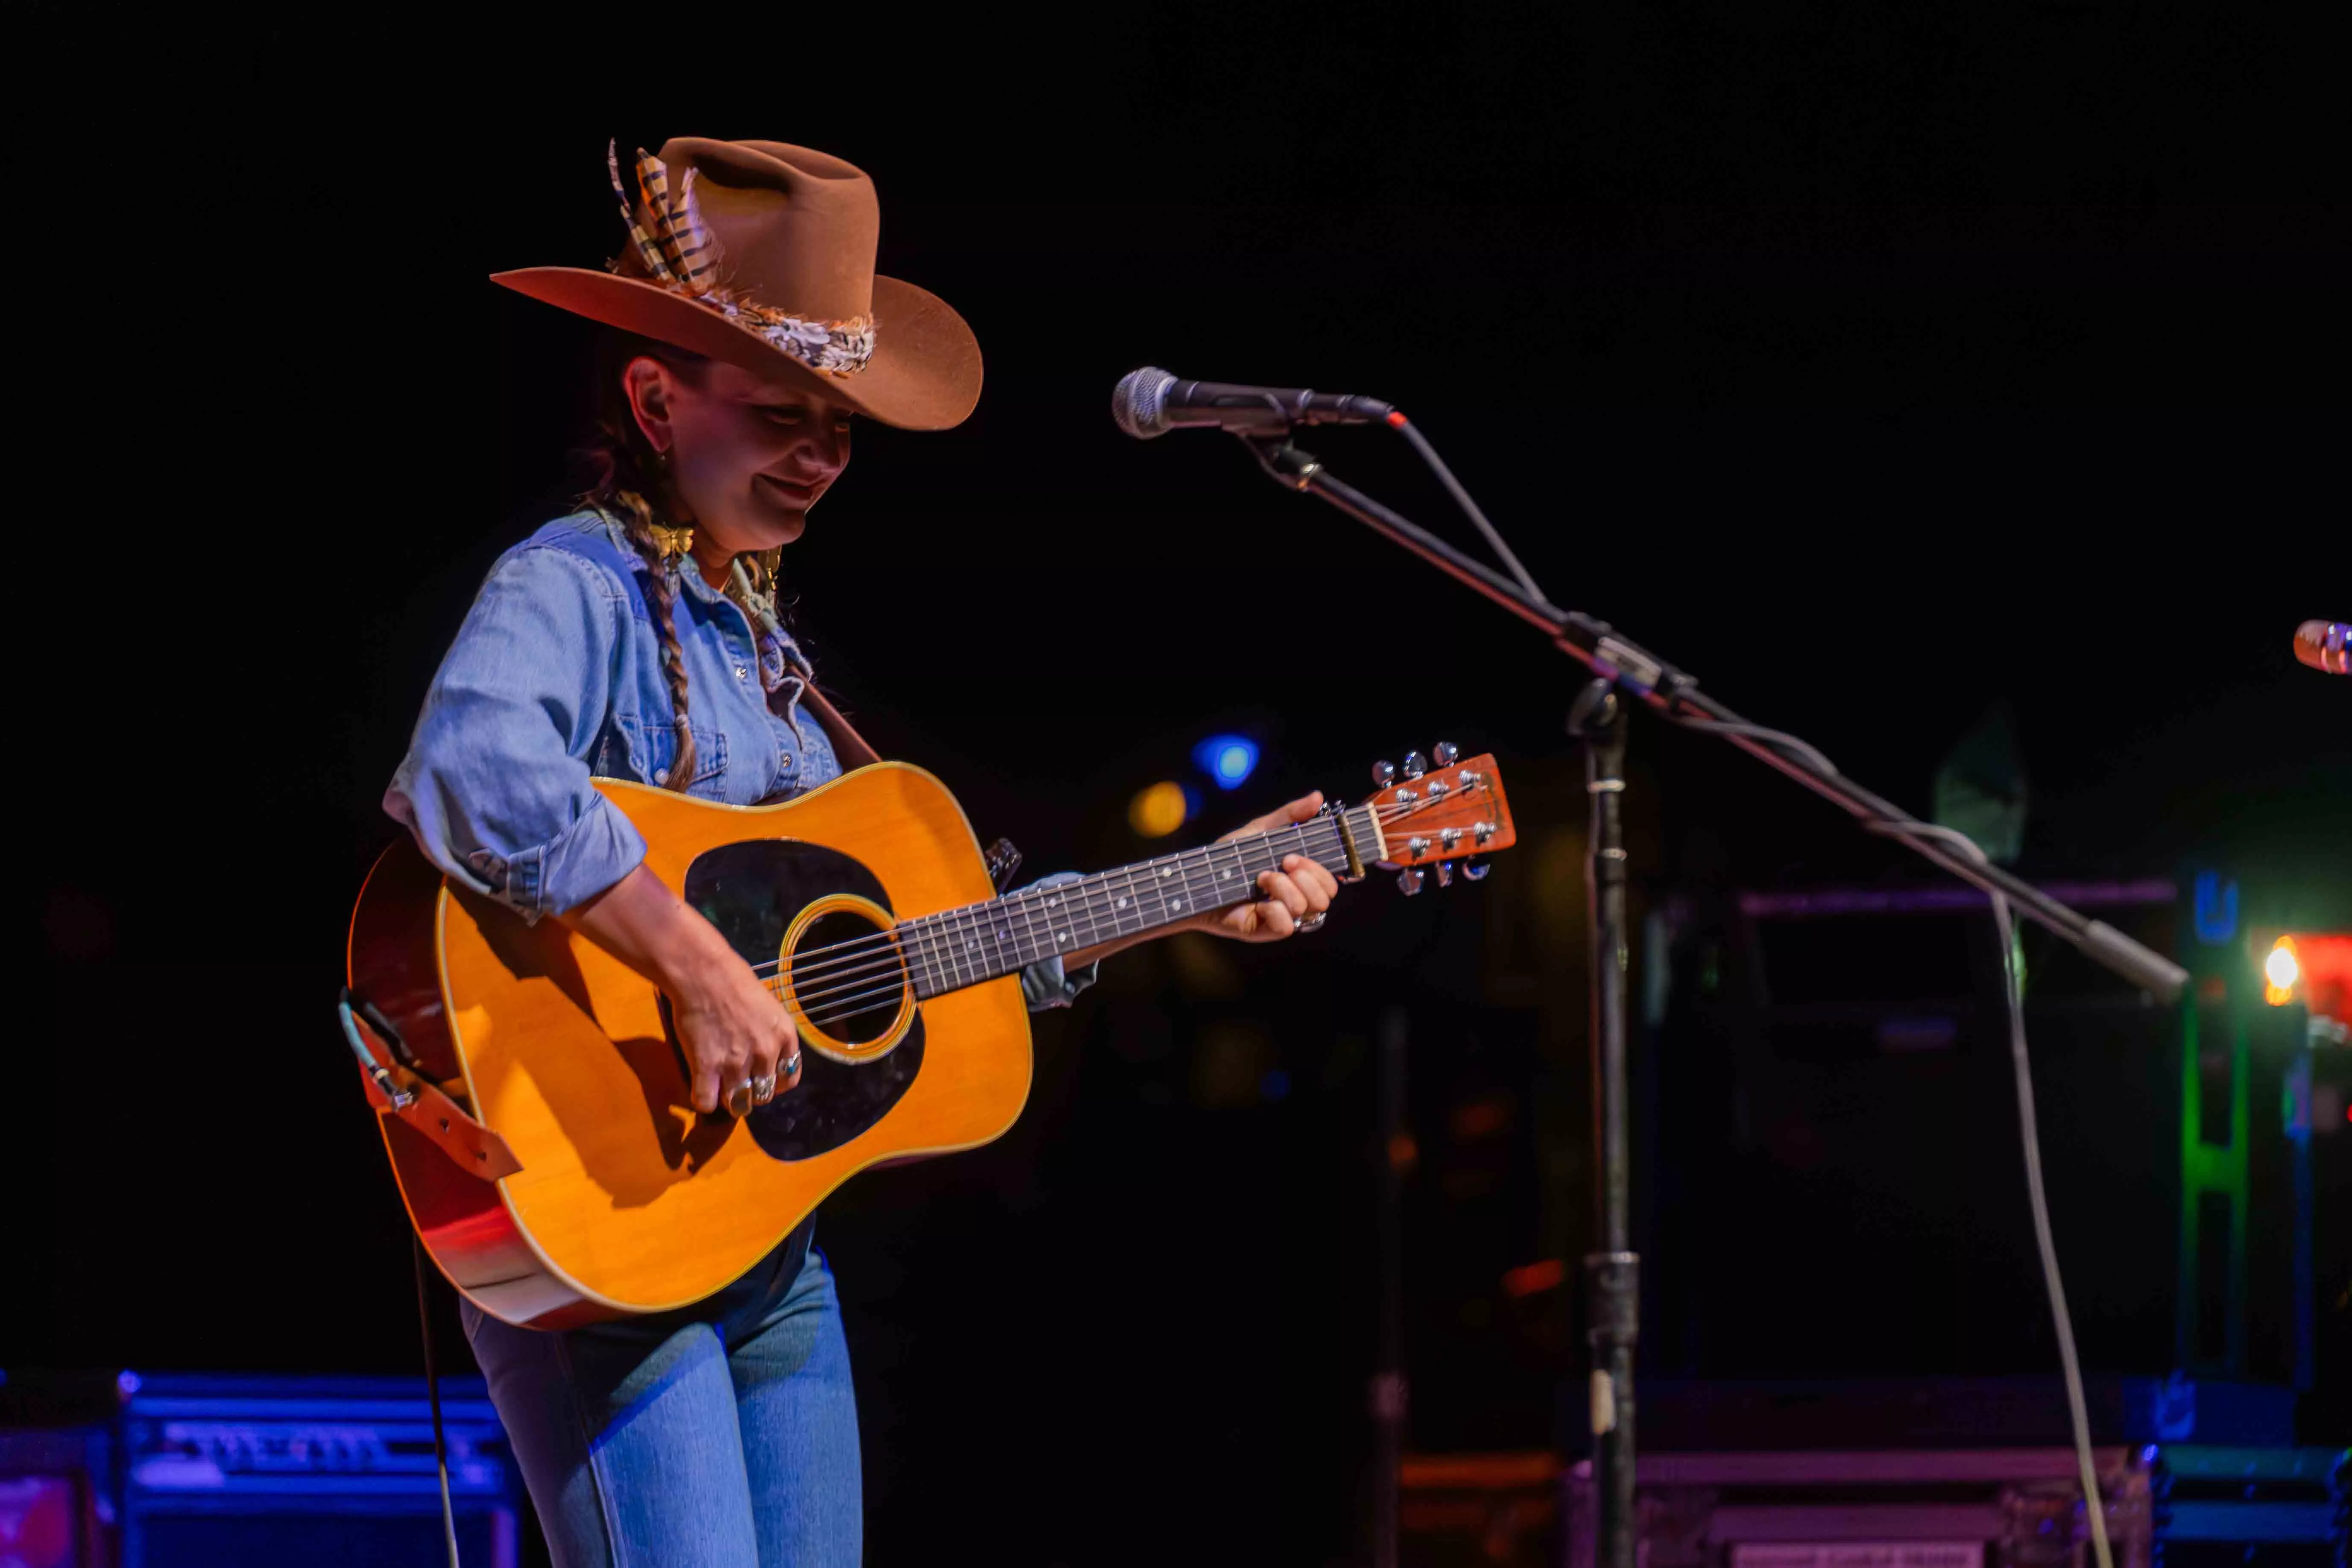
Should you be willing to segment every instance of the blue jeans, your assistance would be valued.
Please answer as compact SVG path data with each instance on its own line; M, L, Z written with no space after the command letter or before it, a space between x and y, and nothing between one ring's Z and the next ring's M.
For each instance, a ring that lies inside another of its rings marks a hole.
M517 1457L558 1568L846 1568L862 1553L860 1461L854 1394L832 1273L803 1230L720 1294L680 1312L553 1333L513 1327L464 1305L464 1325Z

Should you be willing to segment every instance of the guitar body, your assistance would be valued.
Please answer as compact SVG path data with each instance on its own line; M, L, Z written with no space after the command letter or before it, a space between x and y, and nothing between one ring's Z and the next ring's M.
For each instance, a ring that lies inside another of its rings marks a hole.
M425 1246L451 1281L481 1310L510 1323L549 1330L687 1307L740 1279L850 1175L866 1166L973 1148L1003 1134L1024 1105L1033 1075L1022 969L1041 961L1185 927L1207 911L1250 901L1262 876L1301 854L1352 879L1371 865L1475 880L1516 836L1492 756L1461 759L1441 743L1365 801L1118 868L997 897L969 822L941 783L918 767L877 762L782 805L734 808L616 780L595 783L647 842L646 868L712 923L787 1008L798 1030L801 1079L740 1120L691 1110L686 1065L659 989L554 919L529 923L502 905L454 886L405 838L373 868L352 917L346 1023L406 1206Z
M1007 975L906 1004L888 1030L835 1042L803 1029L802 1084L741 1120L692 1110L682 1058L656 987L551 918L530 924L499 904L454 887L404 838L376 864L354 913L349 952L350 985L394 1026L421 1075L436 1081L509 1145L521 1169L495 1181L473 1175L403 1119L379 1117L404 1200L429 1253L457 1288L484 1310L509 1322L547 1329L669 1310L704 1299L746 1272L850 1174L877 1163L971 1148L1003 1134L1025 1103L1032 1075L1029 1025L1018 976ZM901 921L993 898L983 858L961 808L937 778L913 766L883 762L778 806L730 807L616 780L596 782L648 842L647 868L714 922L750 963L773 969L794 926L830 910L865 910Z

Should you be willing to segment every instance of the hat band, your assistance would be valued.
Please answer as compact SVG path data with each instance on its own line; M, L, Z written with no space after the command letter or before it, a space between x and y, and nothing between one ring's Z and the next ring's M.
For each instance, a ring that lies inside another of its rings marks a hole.
M806 319L716 291L688 296L757 334L773 347L819 374L846 377L865 369L874 353L877 325L869 315L828 321Z
M637 203L630 200L614 143L608 145L608 171L640 265L656 285L706 307L754 333L779 351L819 374L846 377L865 369L875 352L877 323L866 314L832 321L799 317L778 308L753 302L718 284L719 245L700 212L696 194L697 172L689 168L683 177L678 199L671 199L665 165L640 149L636 152Z

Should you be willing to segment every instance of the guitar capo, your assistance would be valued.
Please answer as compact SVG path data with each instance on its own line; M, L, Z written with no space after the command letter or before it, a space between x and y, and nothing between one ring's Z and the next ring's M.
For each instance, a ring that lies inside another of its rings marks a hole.
M1331 817L1337 829L1347 864L1347 870L1339 875L1339 880L1356 882L1363 879L1367 872L1358 844L1346 818L1347 805L1344 798L1329 799L1318 815Z

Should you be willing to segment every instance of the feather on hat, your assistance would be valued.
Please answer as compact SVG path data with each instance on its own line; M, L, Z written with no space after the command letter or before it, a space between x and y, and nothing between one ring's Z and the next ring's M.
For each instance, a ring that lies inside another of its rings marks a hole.
M608 170L630 240L609 271L549 266L492 274L495 282L590 319L782 379L889 425L913 429L941 429L961 422L976 403L982 375L978 344L964 320L935 294L873 271L879 210L869 176L840 159L791 144L676 138L653 157L639 152L625 178L616 144L608 149Z

